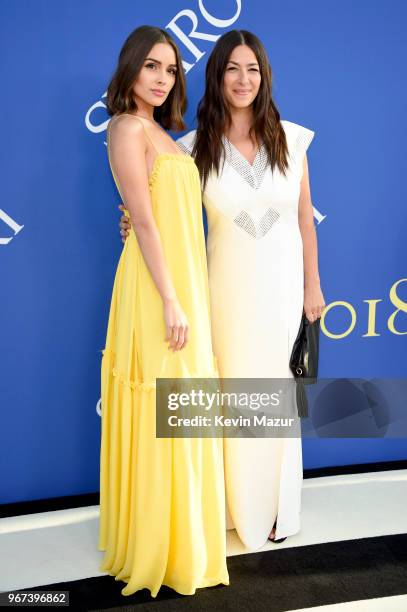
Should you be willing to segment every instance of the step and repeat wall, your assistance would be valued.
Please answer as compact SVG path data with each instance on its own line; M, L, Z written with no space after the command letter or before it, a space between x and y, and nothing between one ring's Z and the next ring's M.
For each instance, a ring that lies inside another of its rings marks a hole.
M318 237L320 278L327 308L321 327L320 377L340 379L345 385L355 378L369 380L388 379L388 408L403 401L398 383L406 376L407 293L406 200L404 181L407 175L406 136L406 36L407 5L403 0L359 2L244 0L174 0L151 3L99 0L1 0L0 11L2 149L1 153L0 256L1 267L0 504L98 491L99 487L100 401L100 366L114 276L122 245L119 233L119 199L107 164L105 91L126 36L139 25L149 24L168 29L179 45L185 66L188 91L187 125L194 129L196 106L202 94L206 61L217 39L229 29L247 29L257 34L267 47L273 72L273 95L282 117L316 131L308 152L311 191ZM328 434L322 406L317 422L302 423L315 431L303 441L304 468L407 459L407 439L392 424L371 420L371 429L357 437L336 436L334 426ZM330 408L329 423L339 418Z

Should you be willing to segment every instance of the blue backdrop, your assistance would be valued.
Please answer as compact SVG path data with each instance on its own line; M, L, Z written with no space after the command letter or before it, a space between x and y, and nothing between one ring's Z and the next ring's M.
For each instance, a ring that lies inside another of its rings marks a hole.
M326 303L332 306L326 316L321 339L321 377L406 377L407 295L405 185L407 158L405 154L407 85L405 80L407 4L402 0L359 2L245 0L159 1L151 5L131 0L86 0L0 0L2 115L0 234L1 296L1 503L97 491L99 486L100 415L97 408L100 395L100 352L104 345L113 278L122 246L118 232L118 198L107 163L105 140L106 120L104 94L124 40L135 27L145 23L166 27L177 39L186 65L189 97L187 123L193 129L196 105L202 93L206 59L219 35L232 28L253 30L266 43L274 75L274 95L282 117L316 131L308 153L312 196L318 228L320 274ZM304 440L304 468L407 458L407 439ZM352 311L356 325L350 328Z

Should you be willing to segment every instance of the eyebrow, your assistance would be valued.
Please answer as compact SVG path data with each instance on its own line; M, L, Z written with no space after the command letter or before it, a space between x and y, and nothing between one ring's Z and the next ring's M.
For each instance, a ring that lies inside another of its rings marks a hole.
M144 61L151 60L161 65L163 63L158 60L150 57L147 57ZM175 64L170 64L169 66L173 67L177 67L177 65Z
M259 64L256 62L252 62L247 64L249 66L254 66ZM228 63L231 63L236 65L240 65L239 63L231 60L229 60Z

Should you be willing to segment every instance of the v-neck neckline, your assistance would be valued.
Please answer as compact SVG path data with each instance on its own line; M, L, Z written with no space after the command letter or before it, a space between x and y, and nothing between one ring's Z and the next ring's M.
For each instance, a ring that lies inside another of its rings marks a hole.
M228 143L235 151L240 156L242 160L244 160L251 170L253 170L256 164L258 158L261 152L261 150L263 146L263 144L261 144L258 148L255 156L253 160L253 163L250 163L249 161L237 147L224 135L225 139Z
M256 190L260 188L268 165L268 160L264 143L261 144L254 159L253 164L251 164L233 143L223 134L222 139L226 160L231 167L254 189Z

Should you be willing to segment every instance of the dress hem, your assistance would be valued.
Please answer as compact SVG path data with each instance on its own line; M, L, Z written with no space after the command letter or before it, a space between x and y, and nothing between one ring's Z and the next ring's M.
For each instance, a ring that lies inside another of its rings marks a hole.
M170 581L161 583L158 589L146 584L138 586L137 588L130 593L125 593L127 586L122 588L121 595L126 596L133 595L139 591L145 589L149 590L151 597L157 597L159 591L162 586L165 586L172 589L178 593L184 595L192 595L196 594L196 590L200 588L205 588L219 585L230 586L230 580L225 578L221 579L217 578L207 578L201 582L198 586L188 589L170 582ZM120 577L114 573L99 567L99 570L114 578L116 582L124 582L128 585L130 581L130 578Z

